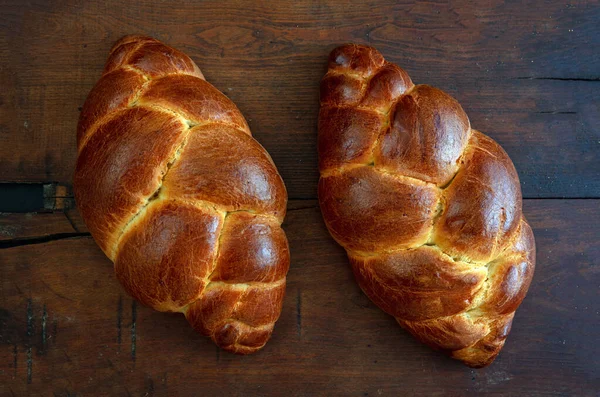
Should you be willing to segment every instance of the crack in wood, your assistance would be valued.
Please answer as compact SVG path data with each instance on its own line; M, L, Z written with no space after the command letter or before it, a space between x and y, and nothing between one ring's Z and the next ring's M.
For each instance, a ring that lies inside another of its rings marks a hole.
M131 334L131 357L134 363L135 363L136 357L136 341L137 337L136 332L136 328L137 306L137 302L134 300L132 300L132 309L131 307L132 313Z
M43 236L37 236L24 238L20 238L5 240L0 241L0 249L6 249L15 247L22 246L37 244L41 244L54 241L66 239L86 237L91 237L91 233L87 232L82 233L61 233L51 234Z
M27 323L26 334L29 340L33 335L34 329L33 330L34 325L33 308L32 300L31 298L27 300L27 306L26 313Z
M315 205L311 206L302 207L294 208L288 208L287 211L288 213L291 212L297 211L310 209L314 209L318 208L318 205Z
M13 360L14 374L15 379L17 375L18 359L18 350L17 345L15 342L13 345Z
M32 380L32 363L33 359L32 354L32 340L34 333L34 320L33 305L32 300L30 297L27 301L26 318L27 322L26 329L27 342L26 343L27 348L26 353L26 362L27 370L26 374L27 378L27 384L31 384Z
M72 219L71 218L69 214L69 211L64 211L64 214L69 223L73 229L76 233L80 233L80 231L76 226Z
M119 346L118 348L120 351L120 347L122 339L122 322L123 306L122 297L120 294L119 298L117 310L117 341Z
M45 303L43 306L42 319L41 345L42 347L40 352L40 354L44 354L46 350L47 338L46 323L47 325L47 311Z
M32 382L32 347L28 347L27 352L27 362L26 360L27 366L27 384L31 384Z

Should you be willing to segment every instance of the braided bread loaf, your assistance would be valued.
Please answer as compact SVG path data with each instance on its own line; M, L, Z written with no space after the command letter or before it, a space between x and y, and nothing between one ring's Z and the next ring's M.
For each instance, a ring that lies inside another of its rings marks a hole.
M197 331L212 338L217 345L232 352L246 354L260 349L268 340L281 310L289 261L288 242L280 226L286 211L287 195L283 182L266 150L253 139L244 117L229 99L206 81L195 63L184 54L149 37L125 36L113 46L102 76L89 95L82 110L77 132L78 156L74 180L74 190L79 209L92 235L105 254L114 262L116 275L128 293L142 303L160 311L182 312Z
M535 246L533 234L522 214L522 200L518 177L510 158L495 141L470 127L469 119L457 101L439 89L424 85L414 85L405 71L386 61L375 48L356 45L345 45L332 51L328 71L321 83L321 108L319 118L319 199L324 219L331 234L346 250L359 285L369 298L421 341L435 348L441 349L471 366L480 367L490 364L499 352L508 334L515 311L527 292L535 267Z

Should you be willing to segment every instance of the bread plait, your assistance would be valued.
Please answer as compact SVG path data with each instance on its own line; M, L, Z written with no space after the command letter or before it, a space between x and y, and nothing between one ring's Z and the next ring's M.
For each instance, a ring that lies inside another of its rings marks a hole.
M197 65L185 54L149 37L126 36L113 45L102 76L90 93L82 109L77 132L78 157L74 179L74 188L77 205L93 237L105 254L114 262L116 275L127 292L140 302L159 311L182 312L197 331L212 338L217 345L232 352L246 354L260 349L268 340L281 310L289 261L288 243L281 226L286 211L287 195L282 179L268 153L252 136L246 121L233 102L205 80Z
M321 83L321 102L318 143L320 172L319 199L324 220L333 238L346 249L357 281L368 297L420 340L474 367L489 365L501 350L510 329L514 313L527 292L535 268L535 244L533 234L523 215L520 185L514 165L503 149L491 138L471 128L467 115L456 100L437 88L425 85L414 85L405 71L384 59L376 49L366 46L350 44L335 48L330 55L328 70Z

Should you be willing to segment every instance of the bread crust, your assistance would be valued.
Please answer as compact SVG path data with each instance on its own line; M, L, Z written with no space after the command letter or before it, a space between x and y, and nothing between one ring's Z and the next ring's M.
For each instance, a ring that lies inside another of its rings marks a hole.
M348 44L335 49L330 53L328 71L321 83L321 102L318 143L320 172L319 201L325 222L332 236L346 250L358 284L369 298L418 339L434 348L443 350L471 367L482 367L490 364L501 350L510 329L514 313L526 294L535 269L535 243L533 234L522 213L522 199L518 175L508 155L493 139L471 128L467 115L456 100L437 88L425 85L414 85L407 73L396 65L386 61L376 49L362 45Z
M98 245L114 263L117 277L127 292L140 302L157 310L183 313L197 331L212 338L223 349L242 354L252 353L265 345L281 312L289 261L288 241L281 227L286 210L287 194L283 182L267 151L254 139L244 118L233 102L205 80L199 68L187 55L152 38L143 36L127 36L116 42L111 50L102 76L90 93L82 109L77 132L78 157L74 178L74 192L79 209L87 226Z

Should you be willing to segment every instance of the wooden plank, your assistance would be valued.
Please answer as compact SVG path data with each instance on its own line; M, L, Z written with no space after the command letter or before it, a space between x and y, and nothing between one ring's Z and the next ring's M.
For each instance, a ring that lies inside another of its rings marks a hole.
M0 243L12 241L16 240L23 241L27 239L46 237L58 234L78 233L74 226L63 212L54 212L52 213L28 213L24 214L10 213L0 213Z
M594 396L600 388L600 349L596 339L600 324L598 218L600 211L597 200L526 200L524 210L535 232L538 250L538 265L530 292L517 314L510 338L496 362L486 369L472 370L421 345L399 328L393 319L374 306L355 285L344 251L328 236L315 200L291 201L284 226L290 241L292 260L283 312L270 342L260 353L243 358L220 351L207 339L194 333L181 315L159 313L133 303L116 282L111 265L90 237L74 237L0 250L0 394L34 394L189 395L201 392L206 395L460 395L484 392L494 395L565 395ZM63 217L46 217L46 222L65 226ZM38 223L40 236L47 233L42 221Z
M0 167L4 181L57 182L69 186L76 156L75 133L79 107L101 72L108 49L119 36L134 32L149 34L187 52L201 66L208 80L232 98L247 117L255 136L269 150L284 178L291 198L316 199L316 121L318 109L318 82L323 75L327 54L336 45L349 41L374 44L389 58L407 69L415 81L439 86L457 97L468 111L473 125L498 140L512 157L522 178L524 197L600 197L600 91L598 87L600 55L595 49L600 45L600 1L522 3L457 1L449 4L378 1L350 5L332 0L317 2L302 1L252 2L231 1L173 4L143 0L133 6L117 1L104 1L31 3L5 0L0 25L0 85Z

